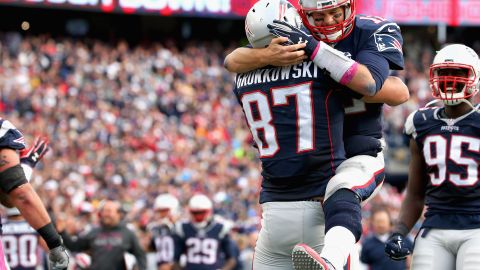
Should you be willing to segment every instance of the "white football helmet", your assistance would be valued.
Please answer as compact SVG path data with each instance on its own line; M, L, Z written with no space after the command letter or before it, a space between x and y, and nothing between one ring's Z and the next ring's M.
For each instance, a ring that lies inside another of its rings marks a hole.
M319 40L329 43L335 43L347 37L352 31L354 26L356 9L355 6L355 0L299 0L299 13L304 25L308 28L314 37ZM344 7L344 13L345 17L343 22L328 26L316 26L312 14L314 12L322 12L339 7Z
M252 46L255 48L263 48L269 45L274 36L269 32L267 25L273 23L274 20L283 20L297 27L301 28L301 19L295 7L291 3L286 0L260 0L251 7L246 16L245 23L245 30L247 38Z
M171 194L165 193L166 194L161 194L156 197L153 207L155 211L167 212L166 213L166 215L170 215L171 217L175 217L177 214L178 216L180 204L177 198Z
M197 227L201 228L206 226L212 215L213 205L212 201L205 195L201 194L196 194L190 199L188 204L192 222Z
M476 94L479 90L480 62L479 56L471 48L461 44L453 44L445 47L438 52L434 59L433 63L430 67L430 84L434 98L442 100L444 104L450 106L460 104Z

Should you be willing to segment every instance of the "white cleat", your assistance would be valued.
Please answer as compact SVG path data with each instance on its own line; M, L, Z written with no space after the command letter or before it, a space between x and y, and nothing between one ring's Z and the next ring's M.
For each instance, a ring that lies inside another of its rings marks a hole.
M293 265L295 270L336 270L328 261L324 259L314 250L306 244L297 244L294 248L292 252L292 257Z

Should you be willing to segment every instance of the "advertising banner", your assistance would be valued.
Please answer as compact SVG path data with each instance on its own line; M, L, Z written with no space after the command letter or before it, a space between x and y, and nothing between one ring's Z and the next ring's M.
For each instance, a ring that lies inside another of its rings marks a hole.
M243 18L250 8L257 0L0 0L0 4L23 6L31 6L88 10L100 12L110 12L130 14L137 13L157 14L163 16L182 16L211 17L239 19ZM357 0L357 13L361 14L384 17L401 24L412 24L425 25L443 23L454 26L461 25L480 25L480 0ZM298 7L298 0L290 0L294 5Z

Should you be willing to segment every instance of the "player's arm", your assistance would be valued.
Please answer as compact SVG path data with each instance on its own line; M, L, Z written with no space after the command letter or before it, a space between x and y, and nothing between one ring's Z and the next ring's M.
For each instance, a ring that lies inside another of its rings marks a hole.
M225 68L229 71L235 73L242 73L246 72L269 65L278 66L285 66L299 64L306 58L304 50L305 44L298 44L283 46L282 44L289 40L283 36L278 38L274 38L268 46L264 48L253 48L241 47L236 49L226 56L224 63Z
M415 140L412 138L410 142L411 157L409 171L409 177L407 186L406 197L402 203L399 218L395 225L391 235L385 244L385 252L392 260L406 260L411 254L411 250L412 246L410 242L407 238L408 234L421 215L424 207L426 185L427 181L425 173L425 163L421 152ZM407 119L406 128L409 121L414 115L410 115Z
M7 194L11 203L18 208L27 221L33 228L37 230L50 223L51 223L50 217L37 194L27 180L20 164L20 160L19 156L15 150L7 148L0 149L0 186L3 192Z
M43 250L48 252L48 250L49 250L47 245L45 241L42 237L38 237L38 242L40 246Z
M407 234L413 227L423 212L425 200L426 178L425 172L426 170L423 156L415 140L410 138L410 146L411 158L409 168L409 173L406 194L405 198L402 203L398 221L394 228L394 231Z
M363 96L362 100L367 103L384 103L390 106L396 106L401 104L405 102L409 99L409 91L407 86L403 82L399 77L389 76L378 93L371 97L367 96Z
M346 56L343 52L336 49L324 42L316 40L312 35L284 21L275 20L273 24L268 25L271 33L276 36L288 37L290 42L294 44L301 43L306 41L305 52L308 57L313 61L316 66L327 71L333 80L365 96L373 96L379 91L388 75L389 69L389 64L387 60L380 55L361 51L354 60Z

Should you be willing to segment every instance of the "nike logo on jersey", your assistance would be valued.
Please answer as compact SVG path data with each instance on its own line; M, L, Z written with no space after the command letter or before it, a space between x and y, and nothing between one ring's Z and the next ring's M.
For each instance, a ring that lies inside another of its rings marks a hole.
M387 31L390 32L395 32L396 30L391 28L387 28Z

